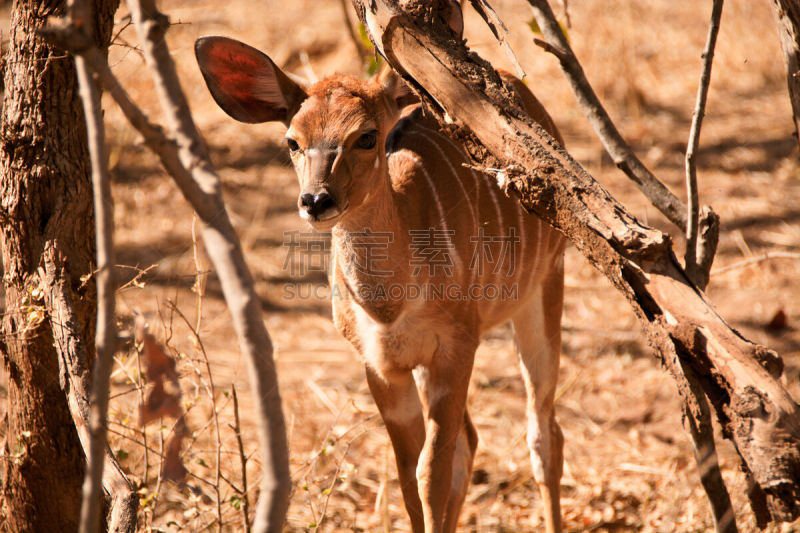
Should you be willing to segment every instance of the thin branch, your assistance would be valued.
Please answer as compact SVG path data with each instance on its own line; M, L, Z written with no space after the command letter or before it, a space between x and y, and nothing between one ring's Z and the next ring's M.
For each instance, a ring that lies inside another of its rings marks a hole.
M710 261L704 271L700 264L703 260L702 255L702 239L699 235L699 222L700 210L697 183L695 153L699 146L699 137L705 110L716 41L719 29L723 4L723 0L713 0L713 5L706 45L702 56L703 62L685 159L688 210L686 228L685 270L689 276L699 287L703 288L707 285L710 266Z
M117 344L117 336L115 320L115 298L116 282L113 268L115 263L113 245L113 210L105 135L99 89L92 78L91 69L79 53L75 58L76 68L87 129L88 144L92 170L97 256L97 266L96 283L97 291L96 356L93 370L89 420L91 437L89 446L88 461L83 487L80 528L80 533L98 533L100 524L101 490L105 451L107 444L107 419L111 371ZM92 12L88 4L81 0L69 0L71 20L86 32L91 31Z
M238 398L235 387L232 383L231 388L231 393L233 401L234 419L234 424L233 428L236 436L242 479L242 486L241 490L242 498L242 516L244 524L244 529L245 533L250 533L251 529L249 519L249 502L247 478L247 458L244 452L244 448L241 433Z
M624 140L594 91L572 49L546 0L528 0L532 8L538 25L547 40L533 39L536 44L558 59L575 95L579 105L587 117L614 163L634 182L653 205L685 234L688 209L667 187L660 182L635 154L629 144ZM704 277L695 280L701 288L705 287L708 277L707 273L715 255L719 232L719 218L709 206L701 209L699 222L700 246L692 249L697 251L696 263L701 266L700 271L706 273Z
M800 253L784 252L766 252L765 254L744 260L713 270L711 275L716 275L759 263L769 260L778 259L800 260Z
M528 0L538 25L548 45L543 48L558 59L582 110L586 115L613 161L640 189L651 202L674 224L685 232L687 207L653 175L638 158L619 132L594 91L561 28L547 0ZM535 44L542 46L545 41L536 39Z
M523 80L525 73L508 41L508 29L500 18L496 12L486 0L469 0L475 10L482 18L489 28L497 40L500 46L514 67L516 76Z
M286 432L273 356L272 344L263 321L260 302L238 238L231 224L222 198L220 180L212 169L204 143L193 121L163 34L167 28L166 17L157 11L154 0L129 0L128 4L149 66L154 78L157 93L167 120L178 147L178 155L184 169L183 176L191 172L188 181L175 176L176 181L204 224L201 232L210 258L216 269L238 335L241 348L247 357L261 431L260 441L264 464L260 496L257 507L254 528L257 532L282 530L289 501L290 481Z

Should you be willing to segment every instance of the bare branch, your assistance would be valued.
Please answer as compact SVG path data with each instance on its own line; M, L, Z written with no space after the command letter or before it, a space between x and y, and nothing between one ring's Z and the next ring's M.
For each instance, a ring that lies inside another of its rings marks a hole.
M638 158L619 132L591 86L580 64L555 17L547 0L528 0L532 8L536 20L548 45L545 49L557 57L581 108L589 120L615 164L634 182L651 202L674 224L684 232L686 228L686 206L653 175ZM535 43L541 46L545 42L537 39Z
M115 320L115 298L116 282L114 274L113 223L113 210L105 135L99 89L92 78L90 68L79 53L75 59L82 103L86 120L93 186L97 255L96 285L97 289L97 319L95 339L96 357L93 369L89 419L91 435L87 459L88 465L84 478L80 529L80 533L97 533L100 525L101 490L105 451L107 446L107 418L111 372L117 345L117 336ZM86 32L91 32L92 11L88 4L80 0L69 0L70 16L74 25Z
M748 266L760 263L768 260L781 259L800 260L800 253L774 251L770 251L758 256L749 258L717 269L711 273L715 275L720 274Z
M113 75L106 60L86 37L72 27L50 29L47 36L66 49L81 53L103 86L118 104L126 117L143 136L146 144L157 155L203 223L201 234L211 261L218 275L240 346L250 365L250 374L261 431L260 442L264 467L254 526L254 531L281 531L288 506L290 483L285 426L273 357L273 347L261 315L261 305L239 241L226 210L222 197L219 179L210 164L204 144L194 125L164 38L167 21L156 9L153 1L142 2L131 0L129 6L138 31L146 60L154 75L157 92L172 132L170 137L150 121L134 103Z
M469 0L472 6L484 20L495 37L506 55L514 67L516 76L523 80L525 73L508 41L508 29L492 7L486 0Z
M261 429L260 440L264 469L254 527L257 532L282 530L289 499L290 483L288 461L288 447L271 341L263 321L260 302L238 238L231 224L222 198L219 178L212 169L205 146L194 124L164 37L168 19L157 10L153 0L129 0L128 3L148 65L153 75L157 93L168 124L177 143L178 156L185 170L174 176L183 193L192 204L203 223L201 233L211 260L217 272L241 347L249 362L251 380Z
M699 256L698 247L703 243L699 238L699 222L700 210L697 183L695 153L698 149L701 126L704 115L711 75L715 45L719 29L723 4L723 0L714 0L707 39L702 57L703 61L696 102L692 117L692 121L685 159L688 212L687 216L686 233L685 269L690 278L694 280L699 287L703 288L707 285L710 263L704 272L698 263Z

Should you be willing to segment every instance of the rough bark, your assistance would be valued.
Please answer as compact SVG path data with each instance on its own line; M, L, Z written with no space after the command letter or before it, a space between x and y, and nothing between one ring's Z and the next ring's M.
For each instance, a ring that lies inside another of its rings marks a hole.
M80 279L93 271L94 245L92 194L86 138L73 61L36 34L46 23L47 16L64 14L64 3L19 0L14 3L4 82L0 153L0 218L6 313L3 318L0 351L9 378L7 439L2 464L3 511L11 531L73 531L77 529L85 458L63 389L70 386L54 338L54 329L65 327L53 318L46 287L58 282L69 289L75 321L67 326L73 329L74 341L82 346L81 352L89 358L94 352L95 292L93 282L85 283ZM108 42L117 2L98 0L95 33L103 44ZM48 279L44 266L44 255L47 250L64 263L64 268L57 271L58 279Z
M778 355L743 338L718 315L704 295L689 280L674 256L669 237L638 222L543 130L520 111L514 97L490 65L469 50L447 28L428 1L407 0L400 5L388 0L353 0L378 49L439 118L446 132L459 139L479 166L504 169L501 177L509 192L518 194L523 205L566 235L580 251L628 298L650 342L669 371L680 374L680 365L689 365L712 403L726 438L731 439L756 483L765 493L772 519L789 521L800 514L800 409L776 379L783 367ZM688 400L694 396L678 379L681 395Z
M772 0L778 18L779 30L787 71L787 77L788 89L793 112L795 127L795 133L800 144L800 0Z

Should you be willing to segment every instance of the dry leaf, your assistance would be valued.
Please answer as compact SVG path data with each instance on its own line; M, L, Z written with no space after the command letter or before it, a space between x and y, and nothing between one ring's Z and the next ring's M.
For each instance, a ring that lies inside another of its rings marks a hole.
M167 441L165 455L162 472L164 479L172 481L176 483L183 483L188 475L188 471L183 464L180 457L180 453L183 439L188 433L183 416L176 423L173 434Z
M178 379L175 362L164 350L162 346L155 339L152 335L137 326L137 335L143 339L143 356L147 378L152 381L156 381L164 377L175 380Z
M779 309L773 316L770 321L765 325L766 329L774 331L779 331L788 328L788 317L783 309Z
M139 425L144 426L152 421L165 416L169 416L177 418L182 416L183 412L180 403L181 393L174 382L167 383L167 387L173 392L167 392L163 378L156 381L147 396L144 404L140 406L139 419Z

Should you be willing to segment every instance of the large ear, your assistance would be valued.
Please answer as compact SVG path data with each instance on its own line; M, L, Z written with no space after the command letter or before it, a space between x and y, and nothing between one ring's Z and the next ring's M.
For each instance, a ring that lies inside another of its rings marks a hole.
M238 121L249 123L258 123L270 121L282 121L287 124L307 95L301 87L291 80L274 64L270 58L258 50L234 39L216 36L206 36L197 40L195 44L195 53L201 72L214 99L225 112Z
M378 82L387 96L394 101L399 109L401 109L406 106L418 103L419 99L397 73L386 62L376 76Z

